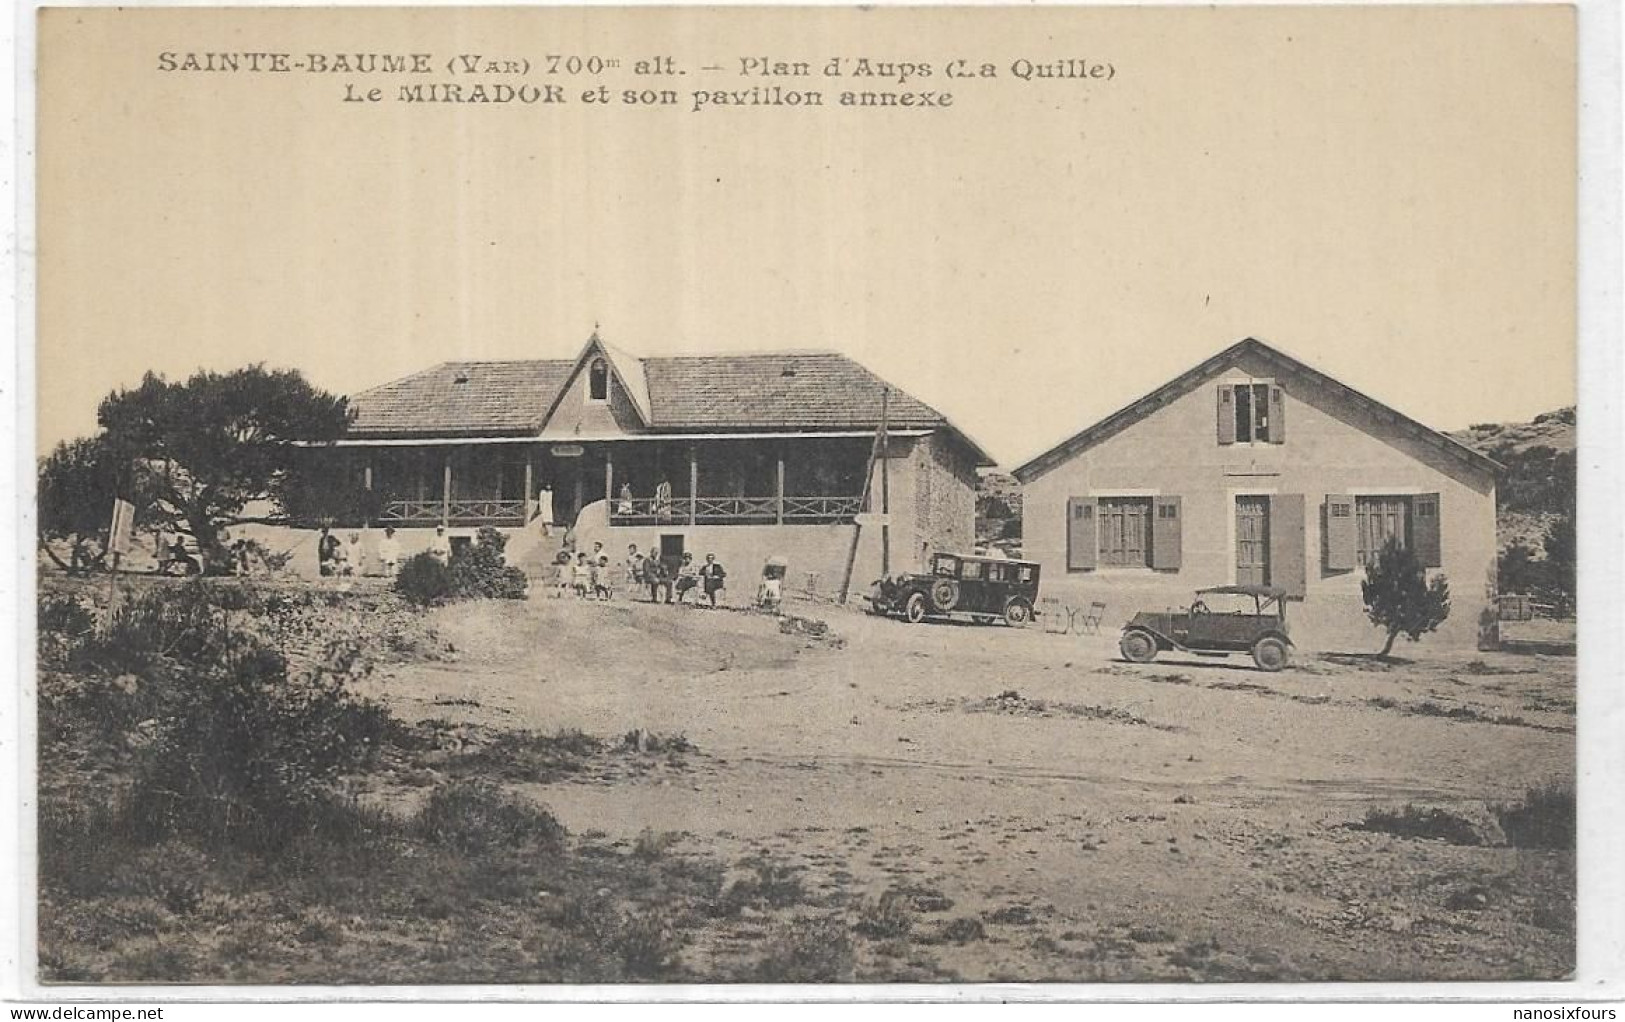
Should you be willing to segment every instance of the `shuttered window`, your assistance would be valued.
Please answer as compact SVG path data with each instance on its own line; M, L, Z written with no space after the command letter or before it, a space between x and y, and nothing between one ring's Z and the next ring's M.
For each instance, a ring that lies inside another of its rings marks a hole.
M1151 502L1150 498L1120 498L1102 497L1097 501L1097 525L1099 541L1099 563L1104 566L1150 566Z
M1222 445L1237 443L1284 443L1285 437L1284 391L1272 382L1224 384L1220 386L1218 400L1218 442Z
M1362 496L1356 498L1355 507L1358 558L1361 564L1371 564L1389 538L1396 538L1401 545L1409 545L1411 541L1412 498L1406 496Z

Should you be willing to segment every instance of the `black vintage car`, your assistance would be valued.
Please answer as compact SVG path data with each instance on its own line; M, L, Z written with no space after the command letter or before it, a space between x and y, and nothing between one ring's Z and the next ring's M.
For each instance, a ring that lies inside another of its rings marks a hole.
M1032 620L1039 586L1040 567L1036 562L938 552L932 558L930 572L904 574L876 581L869 597L871 613L890 616L899 615L913 624L929 618L955 618L985 623L1000 619L1018 627Z
M1175 649L1201 656L1226 656L1250 651L1256 665L1264 671L1278 671L1288 664L1292 642L1288 635L1284 603L1287 591L1275 587L1255 585L1230 585L1198 590L1189 608L1162 612L1139 612L1123 629L1119 647L1124 658L1135 663L1151 662L1159 651Z

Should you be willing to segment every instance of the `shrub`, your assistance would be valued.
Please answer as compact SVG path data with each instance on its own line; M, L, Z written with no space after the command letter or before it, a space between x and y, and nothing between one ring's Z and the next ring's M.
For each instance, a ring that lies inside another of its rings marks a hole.
M1384 544L1375 561L1366 567L1366 578L1362 582L1362 595L1368 618L1375 625L1386 630L1387 636L1380 655L1388 656L1398 635L1405 634L1411 642L1436 629L1448 616L1450 608L1449 584L1443 575L1437 575L1430 582L1418 557L1411 548L1390 537Z
M1576 804L1573 788L1562 783L1530 788L1521 802L1496 806L1494 810L1509 844L1521 848L1575 849L1576 845Z
M349 695L341 679L321 671L290 679L280 659L266 650L221 670L192 670L181 675L171 713L159 719L155 738L138 760L130 808L152 841L179 833L261 849L281 847L291 838L310 831L329 797L327 784L341 772L369 762L389 728L389 715L381 706Z
M410 602L421 605L433 605L449 601L454 595L454 586L450 569L425 551L408 559L402 564L395 581L395 590Z
M91 632L95 623L94 613L75 596L46 594L39 601L37 623L40 631L57 633L71 637L79 637Z
M436 789L414 819L414 830L425 840L465 851L473 851L531 845L553 852L562 850L566 831L549 812L518 796L481 781L457 781Z
M1353 825L1355 829L1387 833L1402 837L1442 840L1455 845L1478 846L1486 843L1477 827L1467 818L1447 810L1409 804L1398 810L1375 808L1368 810L1361 824Z
M489 526L479 528L474 544L453 558L450 568L453 591L456 597L465 599L480 598L523 599L526 594L527 581L523 570L505 565L503 554L507 538L498 530Z
M528 582L522 569L505 565L503 554L506 539L498 529L487 526L479 528L474 544L454 554L449 565L443 565L426 552L415 555L402 564L394 588L411 602L422 605L432 605L458 599L524 599Z
M895 890L888 890L877 899L865 903L861 910L859 919L855 928L861 935L874 939L898 939L908 936L914 922L914 913L905 894Z
M745 978L770 983L826 983L851 981L853 969L853 946L842 918L832 916L814 919L799 919L777 929L769 941L766 955L750 966Z

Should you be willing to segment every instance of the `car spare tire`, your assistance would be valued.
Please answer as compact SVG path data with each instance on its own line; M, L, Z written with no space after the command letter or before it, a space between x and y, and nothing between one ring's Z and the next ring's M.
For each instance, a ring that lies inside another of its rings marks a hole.
M940 578L933 581L930 590L930 597L933 608L939 612L945 613L951 611L957 604L960 592L959 584L956 580L945 578Z

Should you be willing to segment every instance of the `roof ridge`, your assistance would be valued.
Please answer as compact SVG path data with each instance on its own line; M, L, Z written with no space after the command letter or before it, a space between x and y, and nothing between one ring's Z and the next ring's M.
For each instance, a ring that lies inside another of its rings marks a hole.
M802 357L816 355L825 355L838 357L857 362L852 356L831 348L800 348L796 349L756 349L744 350L681 352L663 355L642 356L643 361L712 358L745 357L764 357L783 356Z

